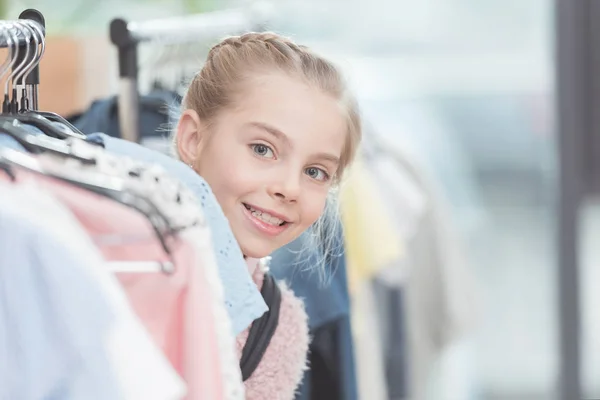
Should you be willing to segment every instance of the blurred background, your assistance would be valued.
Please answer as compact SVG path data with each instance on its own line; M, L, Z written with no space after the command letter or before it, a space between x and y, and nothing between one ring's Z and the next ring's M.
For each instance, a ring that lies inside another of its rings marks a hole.
M473 282L477 309L468 328L441 349L426 377L428 399L485 400L545 400L555 396L558 368L557 229L557 141L555 130L554 2L547 0L343 0L276 0L268 27L326 54L344 69L359 99L369 130L402 147L421 167L435 193L447 206L447 214L460 237L465 268ZM233 0L2 0L0 8L3 18L13 18L26 8L35 8L45 13L48 45L41 67L40 108L66 115L84 112L95 100L117 94L119 86L117 53L108 36L110 20L117 17L135 21L195 14L248 5L249 1ZM584 398L600 398L600 341L600 317L593 312L600 300L600 293L592 285L597 279L592 260L597 259L594 238L600 234L600 209L591 206L584 213L582 259L582 367ZM208 38L199 43L163 50L151 45L140 46L140 92L146 93L159 84L175 89L182 85L181 78L200 68L207 49L219 38ZM369 335L369 329L360 329L362 335Z

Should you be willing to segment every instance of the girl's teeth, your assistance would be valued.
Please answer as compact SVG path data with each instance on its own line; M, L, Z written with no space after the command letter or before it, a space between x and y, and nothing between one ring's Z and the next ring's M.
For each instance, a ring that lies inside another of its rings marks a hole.
M279 224L280 226L283 221L281 219L274 217L266 213L261 212L252 208L250 208L251 214L255 217L259 219L272 225L278 226Z

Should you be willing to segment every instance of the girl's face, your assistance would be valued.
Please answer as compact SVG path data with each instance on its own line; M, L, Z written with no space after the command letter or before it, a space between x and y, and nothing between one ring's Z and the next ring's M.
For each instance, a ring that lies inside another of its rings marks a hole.
M195 169L210 185L228 220L244 255L257 258L264 257L295 239L315 222L323 212L327 196L333 180L346 139L346 122L342 109L335 99L296 79L276 74L252 80L237 102L235 109L222 111L206 133L202 122L194 111L186 111L180 121L178 128L178 144L183 160L192 160Z

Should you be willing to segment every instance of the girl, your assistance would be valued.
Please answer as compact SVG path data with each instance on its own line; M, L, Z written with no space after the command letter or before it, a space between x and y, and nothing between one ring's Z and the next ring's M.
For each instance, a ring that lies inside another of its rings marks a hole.
M248 263L250 272L260 290L265 272L257 266L257 261L297 238L308 229L318 229L324 217L327 199L353 158L361 137L361 125L357 107L334 65L304 47L274 33L250 33L226 39L211 49L204 67L193 80L183 101L183 111L176 128L175 146L178 158L190 166L208 182L228 219L235 237ZM263 357L255 372L245 382L247 399L291 400L303 374L308 346L308 327L302 304L289 289L283 286L278 326ZM237 337L239 355L248 335L248 330Z

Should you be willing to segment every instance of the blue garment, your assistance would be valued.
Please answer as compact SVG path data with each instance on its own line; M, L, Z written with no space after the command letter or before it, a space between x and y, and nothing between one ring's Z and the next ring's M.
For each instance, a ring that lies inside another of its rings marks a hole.
M7 134L1 133L0 134L0 148L8 148L19 151L24 152L26 152L26 149L18 142L12 137Z
M268 309L257 287L250 276L240 248L232 233L229 223L214 195L205 180L185 164L175 159L137 144L103 134L98 133L87 136L90 141L104 145L107 151L118 155L127 156L139 161L158 164L175 178L185 184L197 197L201 204L206 219L211 229L211 233L220 276L224 286L225 304L232 322L235 336L246 329L253 321L261 316Z
M170 109L175 109L179 107L181 98L176 93L164 90L155 90L149 94L140 96L139 101L139 118L141 139L156 138L167 136L166 130L167 126L170 122ZM84 113L68 117L68 120L79 129L86 134L90 134L96 132L103 132L112 137L121 138L118 116L118 102L116 96L106 98L94 101L91 105Z
M345 256L341 254L332 257L326 266L327 285L314 268L322 257L321 253L306 251L308 232L299 238L272 254L271 271L278 280L285 280L297 296L304 299L306 312L309 316L309 328L315 329L338 318L349 314L349 296L347 287L345 265ZM337 243L333 247L338 248Z
M51 399L122 399L118 384L105 353L105 344L114 315L92 276L79 267L85 258L66 236L65 227L59 233L55 223L59 208L36 208L37 213L32 213L25 204L34 201L38 204L47 205L40 196L23 191L21 196L1 196L0 201L0 381L0 399L44 400ZM48 218L39 218L40 212L48 212Z
M302 253L302 259L298 260L298 251L307 247L307 233L287 246L274 253L270 266L271 273L279 280L285 280L294 293L304 301L309 321L310 332L312 339L309 349L309 358L310 370L306 371L296 400L354 400L358 398L357 390L352 337L350 322L350 305L347 284L345 257L343 253L331 256L327 261L326 271L329 284L325 286L314 268L321 255L317 252L323 249L317 249L311 254ZM334 249L343 248L343 233L338 229L335 234L337 240L333 245Z

